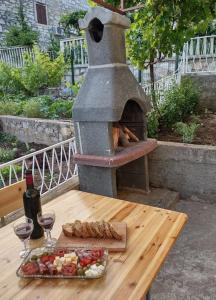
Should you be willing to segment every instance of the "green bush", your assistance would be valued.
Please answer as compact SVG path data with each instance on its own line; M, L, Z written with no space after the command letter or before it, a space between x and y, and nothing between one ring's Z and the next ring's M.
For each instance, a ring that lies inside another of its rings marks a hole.
M200 125L201 124L193 123L188 124L181 122L179 122L175 124L175 131L182 136L182 141L185 143L191 143L194 139L196 132Z
M5 181L6 180L9 178L10 171L10 167L3 167L5 168L1 169L1 173ZM13 168L14 166L14 170L15 170L17 175L21 174L22 172L22 167L18 165L14 165ZM1 176L0 178L0 187L3 187L3 183L1 179ZM12 179L15 179L15 176L13 171L12 174Z
M29 27L23 28L19 26L11 26L6 34L6 45L9 46L33 46L34 43L37 42L39 34L35 31L33 30Z
M14 151L9 149L0 148L0 162L7 162L13 160L15 155Z
M34 61L31 55L27 53L25 56L25 65L17 75L17 79L24 88L26 92L32 95L37 95L41 89L48 87L54 87L60 85L65 70L65 66L63 54L61 54L55 59L51 60L48 54L41 52L36 45L33 49L34 57Z
M17 20L18 22L15 26L11 26L7 32L6 33L6 42L7 46L31 46L36 42L37 42L39 34L37 31L35 31L27 24L26 19L24 12L24 6L22 2L23 1L19 1L18 8L18 16Z
M16 72L14 68L3 62L0 62L0 92L4 95L6 95L6 93L16 93L20 91L21 87L19 81L18 82L16 76L14 76Z
M22 109L21 110L21 105L19 103L13 102L0 102L0 115L19 115L19 113L20 113Z
M161 117L160 117L162 124L168 127L173 126L176 122L180 122L184 121L187 117L195 112L198 102L198 92L196 87L190 79L183 78L180 85L175 85L169 90L165 94L165 98L163 103L160 109L161 113Z
M38 47L34 46L33 49L33 54L25 53L24 58L25 64L23 68L15 68L10 66L5 63L0 63L0 90L3 94L8 93L18 93L23 92L28 95L38 95L40 90L49 87L55 87L60 85L65 69L65 65L64 58L63 54L58 55L55 59L50 59L49 55L40 51ZM34 57L34 59L31 58Z
M151 111L151 112L147 114L147 123L148 137L152 138L156 138L158 136L159 124L159 120L158 113L155 111Z
M43 111L42 103L41 102L36 100L33 98L32 98L24 104L23 109L23 115L30 118L42 118L46 117L46 115Z
M72 101L64 100L57 100L50 106L49 111L49 117L53 119L57 119L71 118L72 116L72 107L73 103Z
M14 102L19 103L26 100L27 99L26 95L22 94L23 93L17 94L11 94L10 93L0 96L0 102Z
M3 143L9 143L13 145L14 146L15 146L17 142L17 138L14 136L7 133L3 132L0 131L0 142Z

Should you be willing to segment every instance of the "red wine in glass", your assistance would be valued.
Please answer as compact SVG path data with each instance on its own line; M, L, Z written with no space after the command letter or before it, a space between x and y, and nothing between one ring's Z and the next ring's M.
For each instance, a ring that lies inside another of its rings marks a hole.
M29 238L32 232L32 226L31 226L27 223L23 223L19 225L15 228L15 233L21 240L25 240L25 239Z
M40 219L40 223L42 227L46 230L49 229L47 230L52 230L53 224L54 226L55 218L54 219L53 215L47 213L47 214L42 215Z
M46 233L47 237L44 244L47 247L51 247L55 246L57 240L53 238L51 238L51 231L53 227L55 220L55 212L51 210L46 211L38 212L37 217L38 223L42 226Z
M24 244L24 248L20 253L20 257L23 258L28 254L28 246L27 248L28 241L33 231L34 227L33 220L29 218L25 217L20 220L16 220L18 221L14 222L13 227L15 233L18 237L23 243Z

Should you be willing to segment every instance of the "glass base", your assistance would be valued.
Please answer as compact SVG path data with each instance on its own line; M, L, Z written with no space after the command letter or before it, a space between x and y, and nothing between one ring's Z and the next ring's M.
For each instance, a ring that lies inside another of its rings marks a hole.
M57 239L53 238L49 239L45 239L43 245L43 246L48 247L54 247L56 245L57 241Z
M26 250L25 249L21 250L19 254L20 258L25 258L28 254L30 250Z

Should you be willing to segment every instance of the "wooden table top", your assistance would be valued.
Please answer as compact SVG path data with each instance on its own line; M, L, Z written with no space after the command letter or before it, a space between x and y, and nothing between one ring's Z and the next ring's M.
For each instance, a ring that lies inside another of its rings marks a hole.
M103 219L107 221L122 221L127 223L128 229L128 240L126 252L120 253L110 253L107 272L103 278L90 280L58 279L39 279L35 280L27 279L20 279L16 277L16 270L20 264L19 253L21 249L21 243L15 235L11 224L0 229L0 239L1 243L0 252L1 267L0 286L0 299L48 299L93 300L98 299L109 300L128 299L135 300L140 299L146 294L165 259L185 224L187 220L187 216L185 214L144 205L87 193L79 191L73 190L64 194L45 205L47 208L54 209L56 213L56 220L51 236L58 237L61 231L61 225L75 219L81 219L98 220ZM34 245L38 244L42 241L37 241Z

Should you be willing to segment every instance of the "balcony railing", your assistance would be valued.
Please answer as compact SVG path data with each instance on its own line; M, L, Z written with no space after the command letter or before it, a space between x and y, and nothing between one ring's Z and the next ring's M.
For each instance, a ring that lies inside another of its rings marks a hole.
M1 47L0 50L0 62L2 62L6 63L11 66L14 67L20 68L24 66L24 54L27 53L31 53L32 55L32 51L31 48L27 47Z
M81 37L77 37L79 38L69 38L61 40L60 41L60 47L61 51L65 53L70 55L71 51L73 53L74 59L74 64L77 65L81 65L83 66L88 65L88 57L85 39Z
M77 175L77 166L73 162L73 156L75 152L75 140L76 139L72 138L67 140L43 149L21 157L9 162L0 165L0 188L4 187L24 179L25 169L32 169L32 173L34 178L35 186L40 189L40 194L44 195L59 186L63 184L72 178Z
M213 35L209 36L205 36L192 38L191 40L186 43L185 54L185 66L184 73L199 73L212 72L216 72L216 35Z

